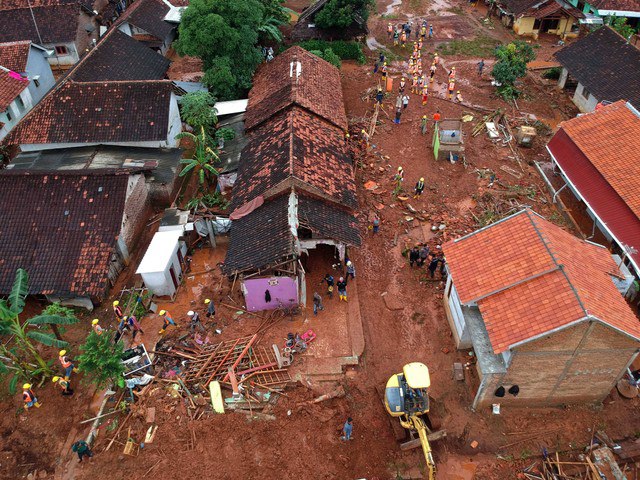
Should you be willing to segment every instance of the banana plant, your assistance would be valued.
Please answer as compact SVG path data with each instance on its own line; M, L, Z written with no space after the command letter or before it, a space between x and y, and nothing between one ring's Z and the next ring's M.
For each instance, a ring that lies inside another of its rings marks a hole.
M66 325L77 323L78 319L74 317L46 314L35 316L23 322L19 318L25 307L25 301L28 294L28 273L23 269L18 269L15 278L9 297L0 300L0 336L3 340L0 344L0 374L12 375L9 381L10 391L15 388L19 379L30 380L38 378L42 381L53 373L52 366L54 361L46 361L38 351L34 343L38 343L52 347L62 348L67 346L68 342L58 339L55 334L39 330L41 325Z
M178 176L184 176L192 170L196 173L200 187L201 189L209 176L218 177L219 171L213 165L219 161L219 157L216 151L211 146L211 139L202 126L200 135L195 135L189 132L182 132L176 136L176 139L187 138L193 142L195 147L192 158L181 159L180 163L184 164L185 166Z

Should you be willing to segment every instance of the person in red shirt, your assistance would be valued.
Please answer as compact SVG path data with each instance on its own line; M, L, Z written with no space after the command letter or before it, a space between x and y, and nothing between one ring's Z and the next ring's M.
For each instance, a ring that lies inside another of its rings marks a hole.
M434 122L438 123L441 119L441 115L438 109L433 115L433 118Z

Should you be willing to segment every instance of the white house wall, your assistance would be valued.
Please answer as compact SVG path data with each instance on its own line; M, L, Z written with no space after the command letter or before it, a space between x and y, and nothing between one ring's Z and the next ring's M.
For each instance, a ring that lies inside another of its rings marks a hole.
M594 111L599 101L590 93L587 94L586 99L584 95L585 87L580 83L578 83L572 100L582 113L588 113Z
M169 117L168 124L167 147L177 147L179 142L175 137L181 132L182 126L177 99L176 95L172 91L170 101Z
M52 68L61 67L67 67L73 65L78 62L79 58L78 50L74 42L59 42L41 45L46 48L46 49L56 51L55 47L63 46L67 49L67 54L59 55L55 53L47 59Z
M29 88L26 88L9 106L6 111L0 113L0 122L5 123L0 130L0 140L4 138L11 130L33 107L34 103ZM24 105L22 108L18 103L17 98L21 99ZM9 120L8 121L7 113L8 111L13 119Z

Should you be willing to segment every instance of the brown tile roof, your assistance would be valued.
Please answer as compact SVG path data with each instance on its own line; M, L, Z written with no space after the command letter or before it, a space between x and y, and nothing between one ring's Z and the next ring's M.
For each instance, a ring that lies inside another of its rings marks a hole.
M501 353L511 346L587 318L595 318L616 329L640 340L640 324L613 283L609 273L618 273L617 266L606 249L577 238L529 210L524 211L460 239L444 244L444 249L452 279L463 304L477 304L482 314L495 353Z
M623 11L640 12L640 0L595 0L588 2L591 6L599 10Z
M161 0L136 0L124 13L118 20L117 24L127 22L145 31L159 39L163 40L174 30L175 26L170 23L163 20L164 18L171 9Z
M18 41L14 42L0 43L0 66L19 73L25 73L29 54L32 41L26 40L24 41Z
M96 46L68 76L77 82L114 81L137 80L159 80L164 78L170 64L169 60L119 30L114 30L101 41Z
M117 175L91 171L83 172L31 173L4 171L0 174L0 209L3 213L3 220L0 226L0 293L8 294L17 268L25 268L30 275L30 293L69 296L81 296L102 297L108 286L107 276L112 255L121 226L128 181L128 175Z
M568 70L570 75L585 86L599 101L605 100L613 102L619 100L626 100L640 108L640 49L629 43L614 30L606 26L597 29L585 37L579 39L563 48L555 54L558 61Z
M13 102L18 95L28 87L29 83L28 79L21 79L15 78L15 72L14 74L0 70L0 112L5 111L9 105Z
M37 105L5 138L6 144L91 143L126 142L154 141L166 139L168 132L169 113L172 85L171 81L142 81L78 83L70 80L43 98Z
M46 7L62 5L75 5L84 4L86 5L92 3L87 1L69 0L3 0L0 3L0 11L17 9L22 8Z
M1 14L2 22L2 28L0 28L0 42L8 42L24 40L29 40L38 44L45 44L75 41L77 33L80 9L79 4L72 3L31 8L19 8L8 10L3 10ZM33 18L35 16L38 28L34 24Z
M340 129L318 117L294 105L293 108L281 112L259 126L251 132L247 146L243 150L237 179L233 191L232 209L237 208L258 196L267 194L278 187L295 185L299 188L350 208L357 208L353 168L351 159L347 152L343 133Z
M357 220L351 212L337 207L319 199L304 195L298 195L298 218L299 226L306 228L312 231L314 238L326 238L335 239L348 245L355 246L359 246L361 242Z
M640 177L640 164L638 160L638 139L640 139L640 117L638 113L631 110L624 101L619 101L595 111L561 123L560 126L636 215L640 218L640 189L637 184Z
M288 49L273 60L260 66L254 75L253 86L249 95L249 102L245 118L245 129L251 129L281 110L295 104L327 120L343 130L347 129L347 122L344 106L339 72L334 66L298 46ZM301 63L301 71L298 77L295 69L290 64L297 61Z

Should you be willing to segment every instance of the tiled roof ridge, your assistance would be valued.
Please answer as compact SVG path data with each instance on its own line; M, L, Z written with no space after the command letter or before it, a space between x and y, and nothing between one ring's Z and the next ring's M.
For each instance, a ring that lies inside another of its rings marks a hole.
M16 40L14 41L4 42L0 42L0 47L7 46L12 46L25 44L29 43L28 44L34 43L30 40Z
M43 176L65 176L70 177L75 176L86 177L111 176L128 175L134 173L139 173L157 168L152 166L134 166L130 167L92 168L86 168L70 170L36 170L10 169L0 169L0 177L7 176L30 176L34 177Z
M522 214L529 209L528 208L519 211L513 214L507 216L495 222L485 226L479 229L457 238L452 240L454 244L472 237L484 231L513 218L517 216Z
M534 230L547 251L553 262L557 267L558 270L562 273L565 278L577 301L586 317L590 315L579 294L572 282L563 264L558 261L552 249L552 245L544 235L531 215L529 209L526 209L525 211L530 222Z
M168 79L148 80L112 80L90 81L77 81L73 79L69 79L68 83L79 85L102 85L123 84L154 83L158 83L171 84L174 82Z

